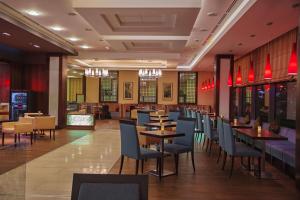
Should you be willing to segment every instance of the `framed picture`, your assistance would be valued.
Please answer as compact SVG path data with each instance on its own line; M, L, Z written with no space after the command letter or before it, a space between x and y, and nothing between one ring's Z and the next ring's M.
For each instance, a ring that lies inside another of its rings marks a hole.
M133 98L133 82L124 82L123 98L123 99L128 100L132 100Z
M163 83L163 100L167 101L171 101L173 98L172 99L173 95L173 84L171 83Z

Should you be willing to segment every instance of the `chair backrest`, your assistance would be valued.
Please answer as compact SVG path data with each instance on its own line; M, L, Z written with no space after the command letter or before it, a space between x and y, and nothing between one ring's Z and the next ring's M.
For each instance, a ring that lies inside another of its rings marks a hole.
M135 123L134 121L126 120L120 120L120 124L121 144L121 154L128 157L135 159L139 159L140 155L140 150L138 137Z
M180 115L180 111L169 111L168 115L168 119L175 121L177 121Z
M192 110L191 111L191 118L196 118L196 111Z
M92 174L74 174L73 177L71 200L96 200L100 199L107 200L148 200L148 175L130 175Z
M197 127L200 132L203 132L204 131L203 122L202 123L203 118L202 114L200 112L196 112L197 123Z
M205 115L206 132L208 138L211 139L213 138L212 125L213 127L212 121L208 115Z
M187 109L187 117L186 115L187 118L191 118L191 110L189 109Z
M144 111L138 110L137 113L137 125L142 126L146 123L149 123L150 121L150 112L148 111Z
M132 109L130 112L131 119L137 119L137 111L139 110L135 109Z
M224 135L223 120L219 117L218 116L217 123L217 130L219 138L219 145L220 145L223 150L225 146L223 145L225 144L224 139Z
M230 155L234 155L235 151L235 144L232 128L229 123L223 122L224 134L224 140L225 144L224 142L225 151Z
M33 122L34 126L34 129L38 129L45 130L55 129L55 124L56 126L55 120L56 122L55 118L56 120L55 116L45 116L43 117L35 117L33 121L34 123Z
M176 131L178 133L184 133L185 135L186 136L178 137L174 138L174 143L177 144L188 146L192 148L194 147L194 140L195 122L196 124L195 119L189 118L180 118L177 120Z

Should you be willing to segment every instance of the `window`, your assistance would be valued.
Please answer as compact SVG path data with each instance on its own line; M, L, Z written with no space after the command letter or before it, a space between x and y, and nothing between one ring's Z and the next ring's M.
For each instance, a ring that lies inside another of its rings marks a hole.
M261 85L256 87L256 118L260 117L260 120L263 122L268 122L269 106L269 97L270 85L268 84L266 85Z
M103 102L118 102L118 72L114 72L110 71L108 77L101 78L100 87L101 92L100 90L101 97L100 101Z
M232 93L233 105L232 103L233 109L232 108L233 112L232 114L234 118L238 118L239 114L239 97L240 91L241 89L237 87L237 88L234 89Z
M242 104L242 116L249 116L250 119L251 113L252 97L252 87L244 87L242 91L243 91L242 97L243 97L242 102L243 106Z
M295 128L296 112L296 82L286 82L284 83L277 83L275 87L276 87L275 92L276 90L275 97L275 118L279 123L281 126L285 126L293 128Z
M195 72L179 72L179 91L178 102L182 104L196 104L197 98L197 73Z
M154 80L140 80L139 83L139 102L142 103L157 103L157 81L156 79Z

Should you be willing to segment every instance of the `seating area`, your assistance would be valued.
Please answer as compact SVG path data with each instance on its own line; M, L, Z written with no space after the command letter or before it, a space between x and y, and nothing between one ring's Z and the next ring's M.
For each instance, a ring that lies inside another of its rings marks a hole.
M265 199L300 200L300 89L298 67L300 56L300 0L87 0L0 0L0 136L2 140L0 147L0 200L63 200L67 199L94 200L98 199L121 200L145 199L158 200L206 199L211 200L242 200Z

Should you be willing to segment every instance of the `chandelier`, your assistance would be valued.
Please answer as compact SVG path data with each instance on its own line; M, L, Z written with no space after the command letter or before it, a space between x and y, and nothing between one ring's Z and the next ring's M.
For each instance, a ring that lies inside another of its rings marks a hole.
M109 75L109 71L107 69L91 68L86 68L85 71L85 76L90 77L108 77Z
M150 80L158 78L162 76L162 70L160 69L139 69L139 77L143 80Z

